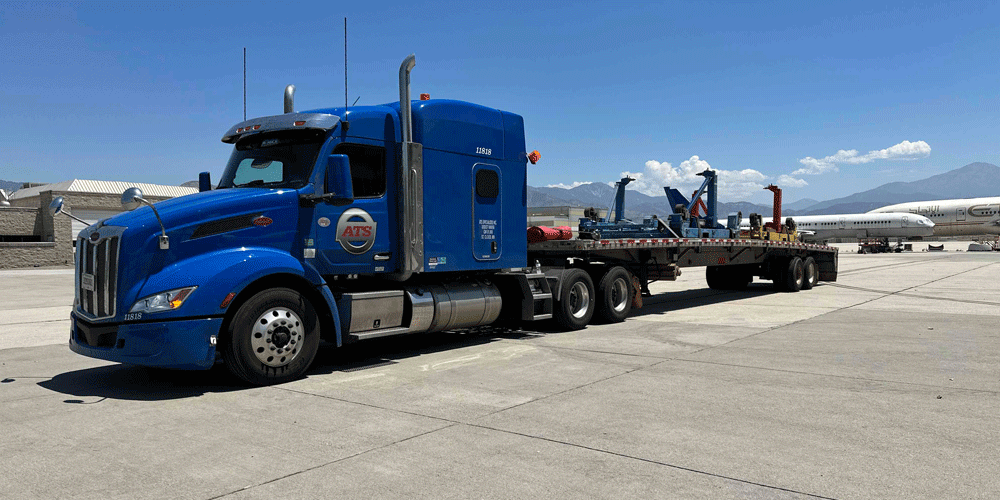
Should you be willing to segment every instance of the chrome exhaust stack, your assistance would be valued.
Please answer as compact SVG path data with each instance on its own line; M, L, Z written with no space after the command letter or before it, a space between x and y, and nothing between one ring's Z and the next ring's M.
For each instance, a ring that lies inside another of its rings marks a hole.
M400 265L400 272L393 275L394 280L406 281L415 273L424 272L423 204L422 151L422 144L412 142L412 123L410 93L410 72L415 65L415 55L411 54L402 63L399 70L401 159L400 180L402 202L400 208L402 259Z
M284 114L294 113L294 99L295 85L287 85L284 92Z

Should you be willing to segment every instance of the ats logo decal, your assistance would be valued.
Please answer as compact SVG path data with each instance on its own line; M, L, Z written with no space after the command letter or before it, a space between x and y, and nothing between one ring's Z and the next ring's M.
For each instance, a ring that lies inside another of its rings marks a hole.
M349 254L362 254L371 249L374 244L376 236L376 223L368 212L358 208L347 209L340 217L337 226L337 235L336 239Z

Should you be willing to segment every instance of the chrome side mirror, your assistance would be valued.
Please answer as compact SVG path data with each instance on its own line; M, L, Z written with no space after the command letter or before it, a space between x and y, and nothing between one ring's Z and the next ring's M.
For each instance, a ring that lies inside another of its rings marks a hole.
M63 211L64 203L64 197L57 197L52 200L49 206L49 213L53 216Z
M121 199L121 203L123 208L128 211L132 211L141 206L143 198L143 193L138 187L131 187L123 192Z
M57 214L61 213L89 227L90 223L79 218L64 210L64 197L57 197L53 199L49 206L49 212L53 217Z
M121 200L122 205L125 210L131 211L143 204L148 205L152 210L161 228L161 235L159 238L159 248L163 250L169 249L169 239L166 233L164 224L155 206L147 200L143 198L141 189L135 187L131 187L123 192Z

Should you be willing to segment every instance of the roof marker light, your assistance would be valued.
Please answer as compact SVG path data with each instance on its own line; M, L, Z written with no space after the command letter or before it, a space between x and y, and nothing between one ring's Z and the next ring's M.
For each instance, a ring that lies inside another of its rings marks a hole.
M296 126L302 126L307 122L303 120L304 121L295 121L293 125Z
M430 94L428 93L421 93L420 96L420 100L423 101L430 100Z
M528 159L533 165L537 163L540 159L540 154L536 149L529 154L527 156Z
M257 130L261 128L261 125L258 124L253 126L253 130Z

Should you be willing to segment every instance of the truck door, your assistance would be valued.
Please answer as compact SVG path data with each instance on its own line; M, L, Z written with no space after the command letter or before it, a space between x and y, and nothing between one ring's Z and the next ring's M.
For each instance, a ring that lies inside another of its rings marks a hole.
M348 205L338 206L326 203L317 203L312 223L312 242L315 246L320 272L324 274L363 274L393 271L392 267L394 261L391 246L391 236L394 231L395 216L387 201L388 184L394 184L392 179L387 178L387 157L385 147L351 143L342 143L334 149L333 154L344 154L348 156L351 168L354 202Z
M473 238L472 252L475 259L481 261L491 261L499 259L502 251L501 225L502 224L500 191L501 187L500 170L496 165L478 163L473 166L472 174Z

